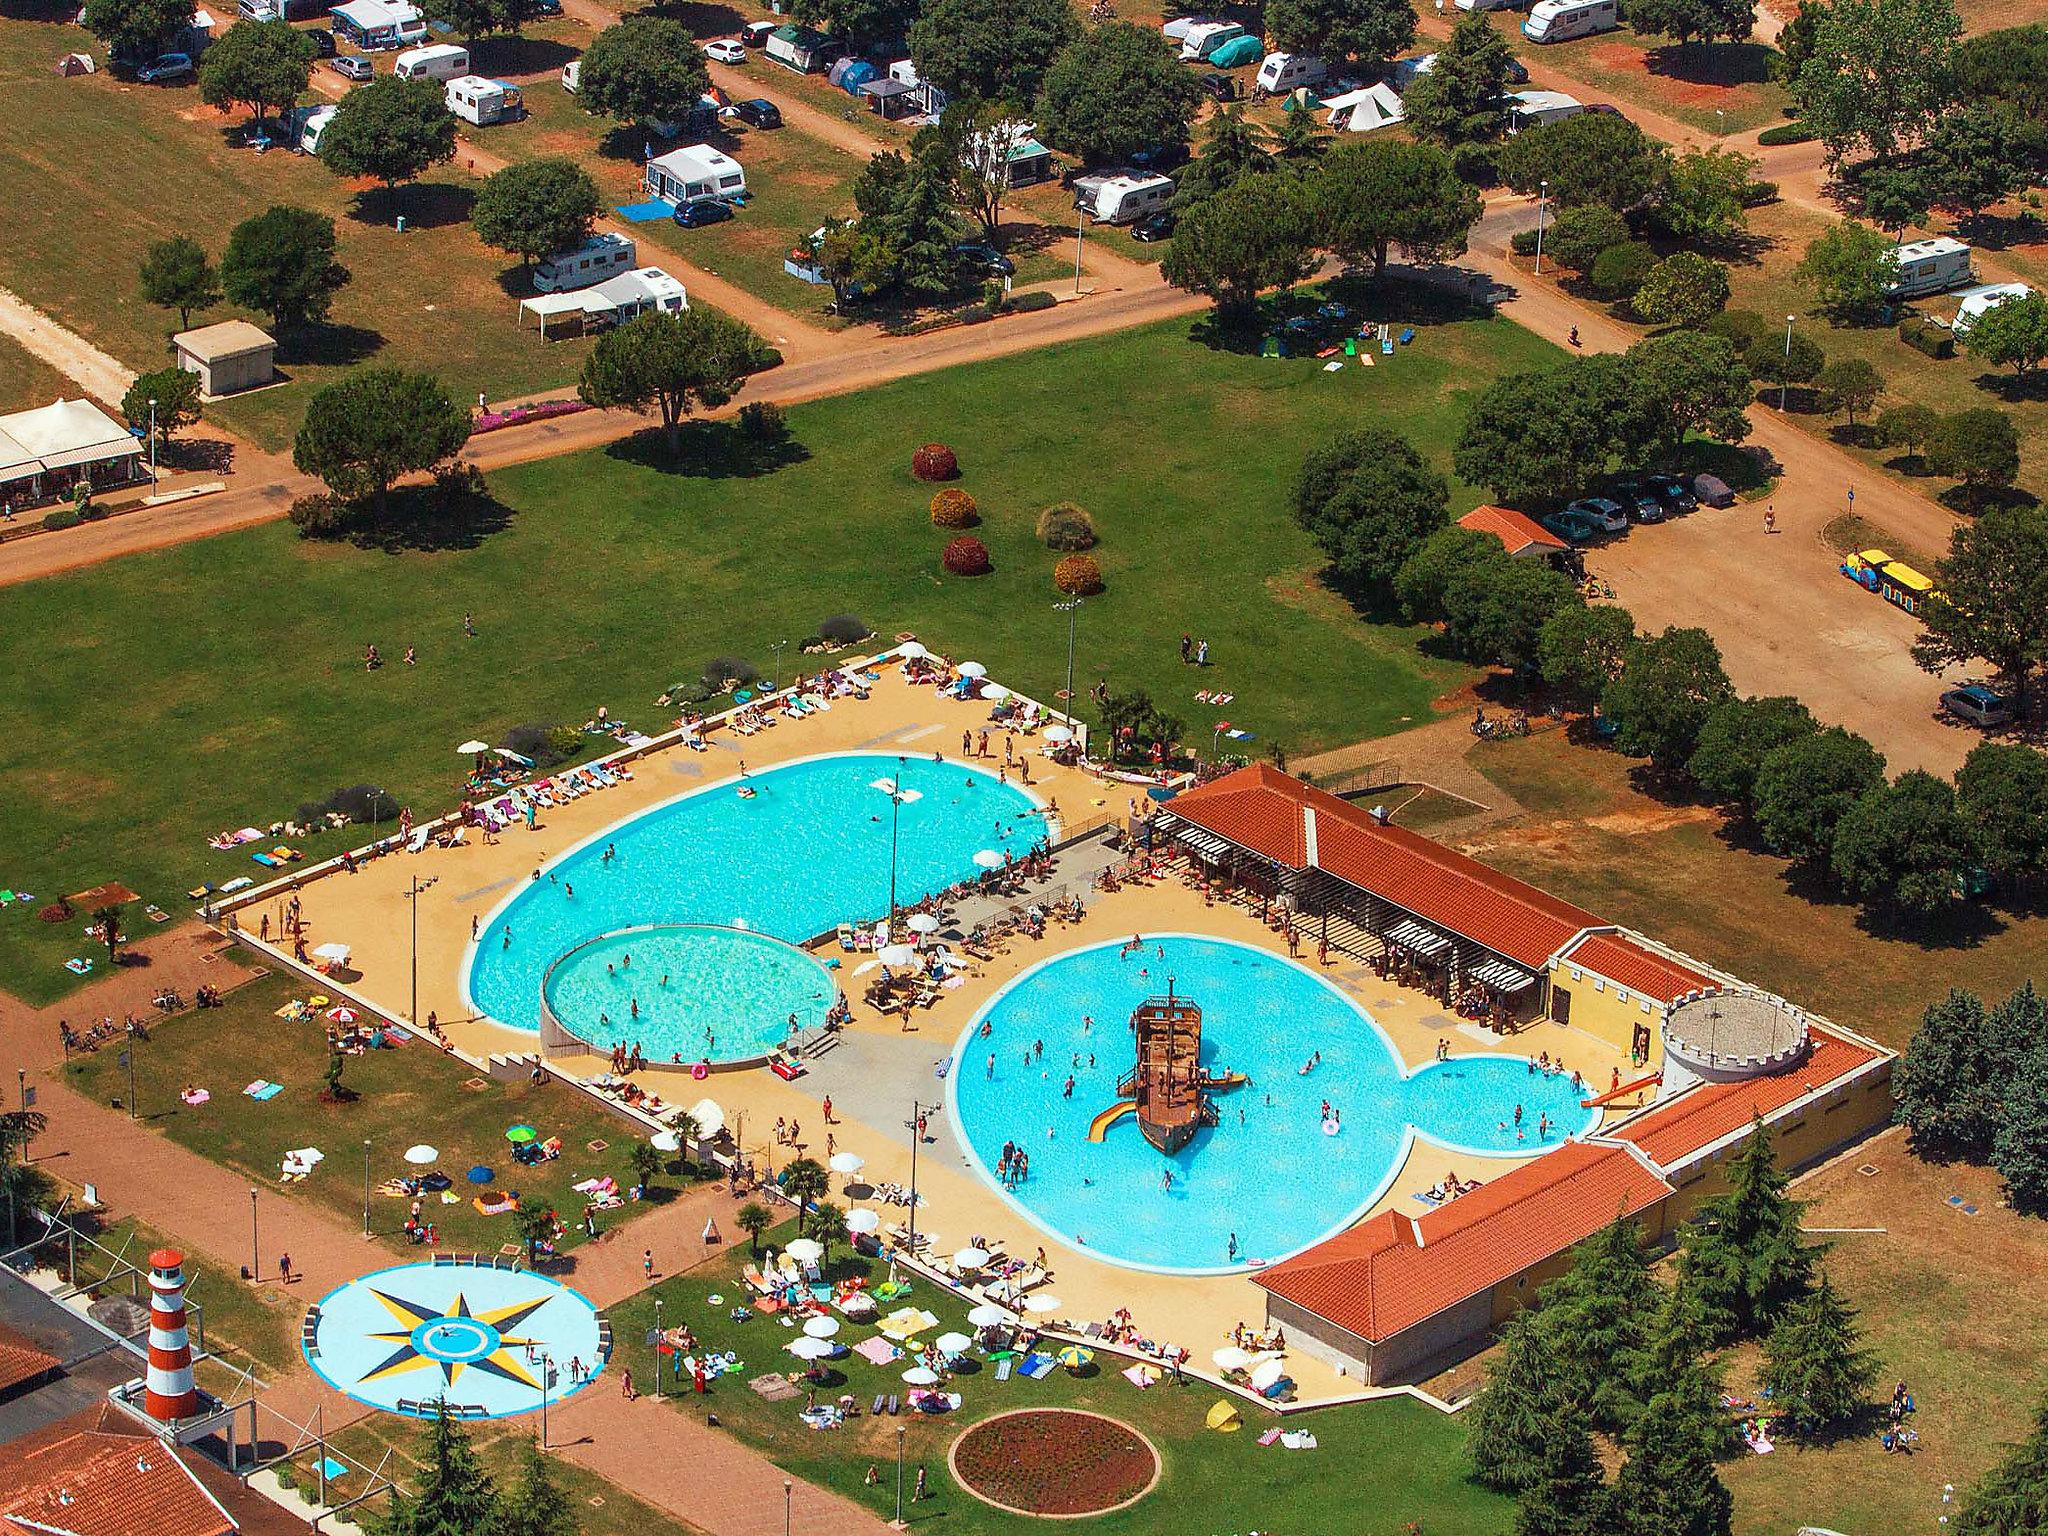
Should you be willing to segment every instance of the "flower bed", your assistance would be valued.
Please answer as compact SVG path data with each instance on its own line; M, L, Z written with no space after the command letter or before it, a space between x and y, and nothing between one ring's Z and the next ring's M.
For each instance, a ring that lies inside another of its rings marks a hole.
M949 1459L954 1476L973 1495L1009 1511L1036 1516L1069 1517L1106 1513L1134 1502L1154 1486L1162 1469L1155 1449L1136 1429L1101 1415L1066 1409L1029 1409L998 1415L968 1429L953 1445Z
M504 411L488 411L477 414L472 425L472 436L532 421L574 414L591 408L584 401L563 399L543 401L511 408Z

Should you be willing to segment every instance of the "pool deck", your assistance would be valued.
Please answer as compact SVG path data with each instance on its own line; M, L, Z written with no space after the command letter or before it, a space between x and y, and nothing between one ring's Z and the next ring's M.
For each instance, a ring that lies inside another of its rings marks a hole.
M1210 904L1199 892L1171 878L1095 895L1080 923L1056 926L1038 942L1020 937L907 1023L879 1015L854 996L854 1021L796 1083L761 1070L719 1073L700 1085L666 1071L643 1074L643 1085L675 1102L715 1097L756 1165L777 1168L800 1152L772 1139L777 1119L801 1125L801 1152L823 1160L829 1147L864 1157L863 1181L909 1183L913 1099L929 1110L928 1139L918 1150L919 1230L937 1235L932 1251L948 1255L977 1235L1017 1258L1047 1248L1059 1318L1081 1324L1128 1307L1141 1334L1187 1347L1200 1371L1238 1322L1260 1323L1264 1296L1245 1274L1193 1278L1128 1269L1046 1237L980 1177L943 1111L946 1085L935 1071L981 1006L1017 973L1055 954L1144 931L1198 932L1285 953L1284 941L1241 907ZM628 816L736 773L742 754L751 770L826 751L959 751L961 728L984 720L984 708L955 704L903 683L891 670L867 702L842 701L828 714L694 752L677 746L636 760L634 780L549 812L536 831L511 828L496 843L382 858L348 874L309 881L301 893L309 946L338 939L353 946L348 989L398 1018L407 1016L410 953L406 908L409 880L419 877L418 1013L435 1012L456 1047L474 1058L533 1049L534 1036L471 1018L460 996L460 971L472 924L551 858ZM1509 1040L1445 1013L1437 1000L1375 976L1365 965L1337 955L1323 973L1377 1020L1408 1069L1433 1060L1440 1038L1453 1053L1549 1053L1597 1085L1628 1063L1602 1042L1567 1026L1540 1021ZM1034 759L1032 789L1055 800L1068 826L1140 809L1136 790ZM1424 1210L1414 1196L1454 1171L1462 1178L1489 1179L1518 1161L1450 1153L1419 1140L1375 1209ZM1297 1353L1288 1360L1303 1404L1367 1395L1368 1389ZM601 1059L569 1057L552 1064L573 1075L603 1070ZM881 1207L885 1224L902 1220L902 1207ZM255 928L261 908L241 912L244 929ZM834 1121L824 1123L820 1101L833 1099Z

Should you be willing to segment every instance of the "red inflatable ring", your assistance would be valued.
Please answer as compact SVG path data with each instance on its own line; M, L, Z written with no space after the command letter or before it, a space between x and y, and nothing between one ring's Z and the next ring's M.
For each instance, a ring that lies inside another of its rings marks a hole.
M700 1081L706 1079L709 1074L708 1064L701 1062L693 1064L690 1070L692 1078Z

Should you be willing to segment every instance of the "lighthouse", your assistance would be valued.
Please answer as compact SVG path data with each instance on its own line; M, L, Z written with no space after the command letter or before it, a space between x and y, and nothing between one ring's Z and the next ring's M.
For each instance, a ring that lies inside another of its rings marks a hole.
M198 1412L199 1399L195 1384L184 1296L183 1253L164 1247L149 1255L151 1297L146 1384L144 1407L150 1417L171 1423Z

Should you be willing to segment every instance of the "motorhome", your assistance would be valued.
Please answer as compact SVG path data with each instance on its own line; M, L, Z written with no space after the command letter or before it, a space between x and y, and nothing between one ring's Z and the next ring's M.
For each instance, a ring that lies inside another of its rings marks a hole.
M1961 336L1968 333L1985 312L2002 303L2027 296L2033 291L2026 283L2014 281L1983 285L1966 290L1961 293L1958 313L1951 324L1955 334Z
M642 182L649 196L679 206L708 199L743 199L746 192L745 176L739 161L707 145L699 144L675 149L645 163Z
M1558 91L1532 89L1511 93L1505 98L1509 111L1509 134L1517 133L1525 129L1560 121L1583 113L1587 109L1577 99Z
M444 98L447 109L459 119L477 126L487 126L519 119L525 115L522 92L515 84L473 75L463 75L447 82Z
M1899 244L1894 250L1895 273L1886 295L1892 298L1910 298L1942 292L1973 280L1972 261L1973 249L1967 244L1946 235Z
M570 291L594 285L635 267L637 262L636 242L624 235L606 232L595 234L578 247L552 253L536 265L533 279L536 290L542 292Z
M1249 35L1244 27L1235 22L1216 21L1200 23L1190 28L1180 42L1179 57L1184 63L1204 60L1217 48L1230 41Z
M1175 185L1171 178L1161 175L1111 175L1081 177L1074 183L1076 195L1075 206L1094 223L1126 224L1164 208L1174 195Z
M1538 0L1522 27L1523 35L1532 42L1541 44L1566 41L1615 29L1620 23L1617 0Z
M467 48L458 45L436 44L400 52L394 61L393 73L399 79L428 79L446 83L470 73L470 58Z
M1319 56L1298 53L1274 52L1265 56L1256 79L1257 88L1273 95L1283 95L1297 88L1319 84L1328 78L1328 66Z

